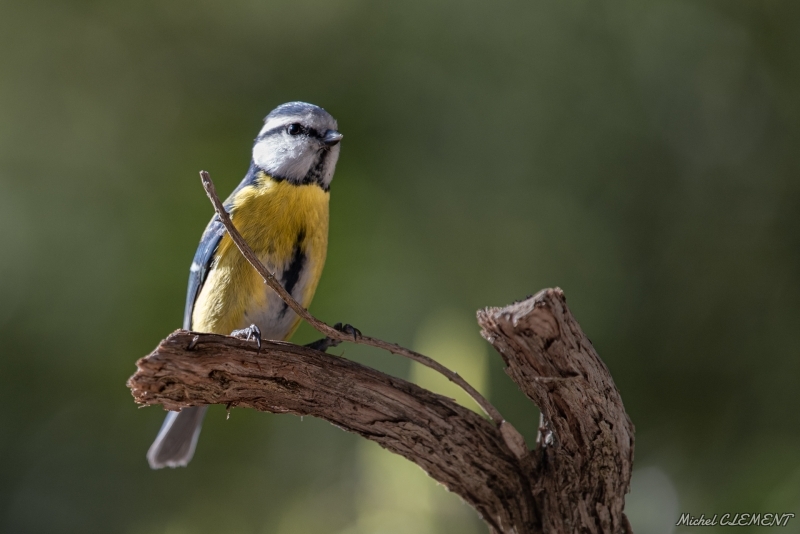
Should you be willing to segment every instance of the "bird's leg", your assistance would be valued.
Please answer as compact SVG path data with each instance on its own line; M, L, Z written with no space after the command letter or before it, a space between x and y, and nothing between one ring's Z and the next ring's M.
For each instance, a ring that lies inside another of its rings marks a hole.
M328 337L326 337L308 344L305 346L307 347L325 352L329 348L338 346L342 341ZM362 335L360 331L351 325L349 324L336 323L333 328L339 331L353 336L356 341L358 337Z
M252 324L249 327L231 332L230 336L249 341L255 338L258 348L259 353L261 349L261 331L256 325Z

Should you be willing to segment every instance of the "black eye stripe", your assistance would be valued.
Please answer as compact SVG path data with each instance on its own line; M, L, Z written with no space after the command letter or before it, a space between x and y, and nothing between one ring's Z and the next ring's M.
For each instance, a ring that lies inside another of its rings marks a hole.
M261 134L256 138L256 142L260 141L275 134L284 133L287 129L289 125L294 123L286 124L272 128ZM304 135L318 139L322 139L323 135L317 130L313 128L308 127L301 125L302 131L300 135Z
M260 141L275 134L280 132L285 131L286 125L275 127L260 134L256 139L256 141Z

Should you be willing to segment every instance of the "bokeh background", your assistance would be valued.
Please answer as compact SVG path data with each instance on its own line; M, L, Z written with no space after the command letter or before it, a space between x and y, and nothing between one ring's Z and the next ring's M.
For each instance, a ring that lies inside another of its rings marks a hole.
M502 371L501 360L479 336L473 313L480 307L505 304L546 287L562 286L574 313L610 368L637 429L636 470L626 507L637 534L669 533L681 513L800 512L800 4L767 0L665 1L371 2L358 0L196 1L143 2L3 0L0 8L0 531L12 533L276 533L393 534L486 533L475 512L411 464L322 421L249 412L212 407L190 468L152 472L144 456L164 417L160 408L137 409L125 385L136 361L181 324L188 268L201 232L212 212L196 173L207 168L224 196L238 183L248 167L251 143L267 113L283 101L306 100L323 106L337 118L345 137L333 187L329 259L312 311L328 322L347 321L367 333L423 350L465 374L534 443L538 414ZM450 386L395 357L360 347L342 346L337 353L454 396ZM305 343L317 336L303 327L295 339ZM717 527L676 532L722 532Z

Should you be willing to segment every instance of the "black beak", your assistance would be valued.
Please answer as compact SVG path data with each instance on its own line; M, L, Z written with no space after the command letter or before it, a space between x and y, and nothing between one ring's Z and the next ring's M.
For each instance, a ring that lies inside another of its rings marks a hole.
M322 139L323 143L327 146L330 147L334 146L340 142L343 137L341 133L335 130L327 130L324 135Z

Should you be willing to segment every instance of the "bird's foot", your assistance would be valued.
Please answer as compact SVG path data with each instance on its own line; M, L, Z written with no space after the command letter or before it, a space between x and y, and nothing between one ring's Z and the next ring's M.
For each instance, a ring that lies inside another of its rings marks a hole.
M256 325L252 324L249 327L231 332L230 336L249 341L255 339L258 349L259 353L261 349L261 342L262 338L260 329Z
M307 347L324 352L329 348L338 346L342 341L328 337L326 337L308 344L305 346ZM339 331L353 336L354 340L356 340L362 335L359 330L348 324L336 323L333 328Z
M333 328L343 333L348 334L353 336L354 341L357 341L358 338L362 336L362 333L356 328L349 324L336 323Z

